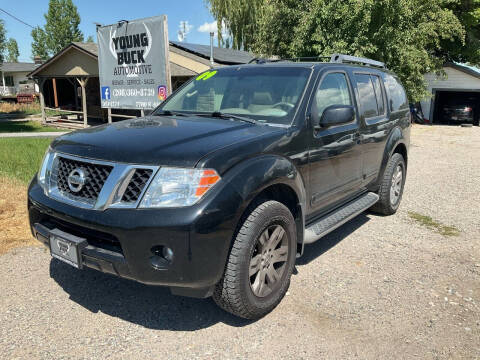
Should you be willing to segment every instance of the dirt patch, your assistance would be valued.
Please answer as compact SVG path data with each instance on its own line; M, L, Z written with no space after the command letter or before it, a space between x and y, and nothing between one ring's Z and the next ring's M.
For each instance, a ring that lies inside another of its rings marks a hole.
M3 229L0 233L0 255L5 253L12 249L22 246L37 245L37 243L31 234L28 223L27 208L27 190L26 186L22 184L0 176L0 229Z

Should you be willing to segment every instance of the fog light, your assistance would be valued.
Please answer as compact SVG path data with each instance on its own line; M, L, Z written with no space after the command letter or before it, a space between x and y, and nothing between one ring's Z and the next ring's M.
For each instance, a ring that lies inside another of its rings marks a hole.
M173 262L173 259L174 255L173 250L168 247L164 246L162 250L162 255L169 263Z
M153 268L157 270L167 270L172 263L174 258L173 250L166 246L156 246L151 249L152 254L154 255L150 257L150 261Z

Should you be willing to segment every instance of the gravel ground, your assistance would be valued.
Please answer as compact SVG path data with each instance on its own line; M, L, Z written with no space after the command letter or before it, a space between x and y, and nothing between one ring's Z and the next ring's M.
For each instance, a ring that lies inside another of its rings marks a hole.
M146 286L89 270L79 271L50 258L46 250L39 247L17 249L0 257L0 357L5 359L22 358L60 359L67 358L212 359L283 358L291 359L346 358L480 358L480 128L414 126L407 184L401 208L395 216L385 217L363 214L317 243L307 247L305 256L298 261L289 292L278 308L261 320L254 322L240 320L219 310L210 299L200 300L172 296L167 289ZM444 224L456 226L461 232L458 237L445 237L409 218L408 211L427 215Z

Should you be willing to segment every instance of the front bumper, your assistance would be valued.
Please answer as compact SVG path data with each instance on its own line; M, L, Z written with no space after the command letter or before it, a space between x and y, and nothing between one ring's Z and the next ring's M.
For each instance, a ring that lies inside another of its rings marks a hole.
M215 187L200 203L190 207L165 209L109 209L102 211L79 208L47 197L35 178L30 185L28 193L28 205L30 224L33 236L49 247L49 231L56 228L87 240L88 245L82 250L81 259L84 266L146 284L169 286L174 294L199 297L209 296L214 286L222 276L236 224L242 199L234 189L225 184ZM165 246L173 250L174 258L172 262L163 266L153 266L152 262L158 254L158 249Z

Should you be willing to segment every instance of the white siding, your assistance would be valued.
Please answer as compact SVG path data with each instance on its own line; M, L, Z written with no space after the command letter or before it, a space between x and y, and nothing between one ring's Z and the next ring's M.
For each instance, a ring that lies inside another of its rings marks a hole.
M447 90L474 90L480 91L480 79L458 70L450 67L443 67L447 75L446 78L438 77L433 74L426 74L425 79L428 85L428 91L433 95L433 89L440 90L440 89ZM430 109L434 98L430 99L426 99L421 102L422 109L425 116L430 120Z
M4 75L5 77L10 76L12 76L14 84L13 88L15 89L13 94L18 93L20 84L20 82L24 82L26 81L29 83L33 83L33 81L28 79L27 75L29 74L28 70L27 72L5 72ZM35 84L35 91L37 92L39 91L38 87L39 86ZM1 79L1 73L0 75L0 81Z

